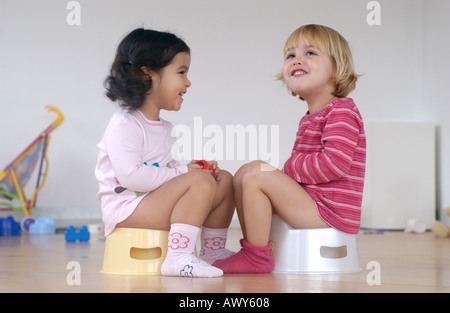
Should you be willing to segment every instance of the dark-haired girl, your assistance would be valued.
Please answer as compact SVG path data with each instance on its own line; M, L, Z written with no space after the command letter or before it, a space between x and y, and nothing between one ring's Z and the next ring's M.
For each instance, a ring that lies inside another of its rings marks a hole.
M159 116L160 110L179 111L183 102L183 98L191 84L187 76L190 65L190 50L184 41L173 34L145 29L136 29L126 36L120 44L106 83L107 95L111 100L119 102L120 108L112 117L101 141L98 145L99 153L95 174L99 184L98 197L101 203L106 236L117 227L143 228L169 230L168 252L161 269L162 274L170 276L215 277L223 275L223 271L210 265L213 261L233 255L225 247L227 232L234 210L232 175L218 167L216 162L210 162L214 170L214 178L211 172L194 163L183 165L174 159L171 152L176 139L171 136L173 125ZM193 252L202 226L200 258L195 257Z

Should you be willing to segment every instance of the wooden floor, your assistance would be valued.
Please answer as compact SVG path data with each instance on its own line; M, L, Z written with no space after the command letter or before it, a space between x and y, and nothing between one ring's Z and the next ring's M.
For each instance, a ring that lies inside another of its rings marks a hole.
M63 234L13 237L0 237L0 292L127 292L174 293L179 292L202 293L283 293L318 292L450 292L450 238L436 238L432 233L418 234L408 234L401 232L388 232L384 234L361 235L357 236L361 272L349 274L261 274L227 275L221 278L201 279L171 277L111 275L100 274L105 242L101 238L93 236L88 243L66 243ZM380 285L369 285L366 280L372 281L374 268L367 269L367 264L373 260L380 264ZM240 229L230 229L228 247L237 252ZM75 280L73 264L79 264L79 281Z

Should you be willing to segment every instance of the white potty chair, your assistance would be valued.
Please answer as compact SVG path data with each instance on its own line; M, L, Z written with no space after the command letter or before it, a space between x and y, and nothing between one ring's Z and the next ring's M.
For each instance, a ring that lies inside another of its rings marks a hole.
M294 229L287 224L277 215L273 215L270 237L274 252L274 267L272 272L305 273L349 273L361 271L357 249L356 236L343 233L332 228L302 229Z

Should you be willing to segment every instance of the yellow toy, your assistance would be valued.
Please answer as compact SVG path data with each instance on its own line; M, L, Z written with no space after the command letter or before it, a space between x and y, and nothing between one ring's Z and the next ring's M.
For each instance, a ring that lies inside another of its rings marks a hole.
M43 186L46 179L48 168L48 161L46 153L50 138L50 133L63 122L64 117L58 108L51 106L44 107L49 111L57 114L57 118L20 154L0 172L0 200L6 199L6 202L0 201L0 211L23 211L26 217L22 222L22 229L27 232L34 220L31 216L31 210L35 205L37 194ZM30 200L26 197L24 189L34 170L38 166L39 168L36 185L32 198Z
M435 221L431 223L431 231L436 235L439 237L449 237L450 235L450 227L439 221ZM445 214L448 216L450 216L450 207L448 207L444 209Z

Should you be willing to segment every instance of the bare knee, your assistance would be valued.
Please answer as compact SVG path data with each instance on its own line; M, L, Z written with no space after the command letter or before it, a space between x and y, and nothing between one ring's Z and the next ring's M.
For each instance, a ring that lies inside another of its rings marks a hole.
M242 167L241 166L240 172L242 168L242 172L240 173L239 182L241 186L245 186L250 184L254 184L260 182L262 178L262 174L264 173L267 166L271 166L266 163L267 162L259 161L254 161L252 162L247 164Z
M233 175L227 171L221 169L217 175L217 181L222 184L226 186L232 187L233 181Z
M238 170L233 178L233 184L240 187L242 186L242 182L244 178L247 179L249 175L253 175L256 170L261 167L259 166L265 162L259 161L254 161L249 163L248 163L239 168L239 170Z
M212 176L209 171L201 170L195 170L188 173L189 176L190 174L190 188L200 189L200 191L204 194L209 194L214 195L214 194L216 190L216 185L215 180Z
M217 192L219 196L225 200L225 198L229 198L231 202L235 200L232 199L234 198L233 185L233 175L230 173L224 170L220 170L216 177L217 183Z

